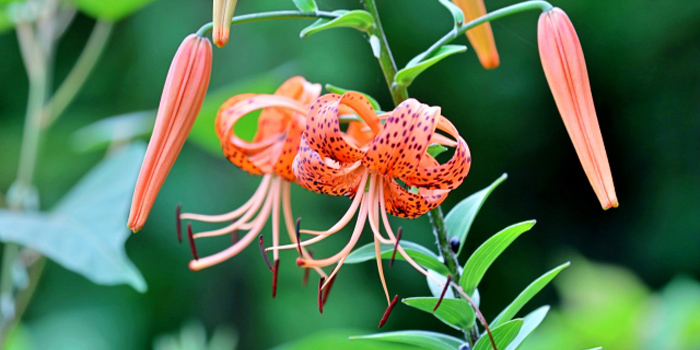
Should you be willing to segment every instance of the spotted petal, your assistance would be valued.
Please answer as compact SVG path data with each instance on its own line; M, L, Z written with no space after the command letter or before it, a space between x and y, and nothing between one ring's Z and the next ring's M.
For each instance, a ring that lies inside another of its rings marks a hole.
M298 184L307 189L314 192L336 196L354 196L359 187L364 169L360 166L361 162L347 163L339 163L327 157L324 157L309 147L306 133L301 139L299 151L294 160L293 169Z
M416 218L422 216L432 209L438 206L446 198L449 191L443 190L431 190L423 188L417 188L413 191L407 190L393 179L384 181L384 199L387 212L391 215L403 218Z

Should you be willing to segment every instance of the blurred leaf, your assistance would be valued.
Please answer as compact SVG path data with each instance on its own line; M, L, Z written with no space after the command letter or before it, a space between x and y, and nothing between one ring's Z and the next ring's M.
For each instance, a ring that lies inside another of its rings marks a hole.
M464 267L464 272L461 277L459 284L467 294L471 295L479 284L485 273L490 266L501 253L518 237L523 233L529 230L535 225L535 221L531 220L509 226L493 236L480 246L470 257Z
M353 91L354 90L349 90L338 87L330 84L326 84L325 89L330 92L333 93L341 95L349 91ZM357 92L361 94L366 98L368 99L375 111L381 111L381 108L378 102L372 97L362 92L356 91Z
M513 318L522 307L540 291L555 277L564 269L568 267L571 263L567 262L549 271L534 281L523 290L510 305L509 305L492 321L491 325L495 327Z
M450 11L454 21L454 27L456 28L460 26L464 23L464 15L462 10L456 5L449 0L439 0L440 4L442 5Z
M654 330L649 343L649 349L695 349L700 343L700 299L700 283L688 277L683 276L675 278L662 290L657 311L651 312L648 318L649 328Z
M427 153L431 155L432 157L436 157L447 150L447 148L446 147L439 144L432 144L428 146Z
M154 1L155 0L70 0L76 5L80 11L97 18L114 21L118 20L135 12L145 6Z
M234 350L237 348L238 338L237 334L232 330L226 327L216 329L210 341L207 340L206 330L203 324L197 321L190 321L182 327L178 333L163 335L156 338L153 346L154 350L187 350L191 349L202 350Z
M467 50L466 46L460 45L445 45L440 48L432 57L417 59L411 61L402 69L396 73L394 81L399 85L405 87L410 86L417 76L430 67L445 58L454 54L464 52Z
M404 249L408 255L416 261L420 265L436 271L442 274L448 274L449 272L445 266L440 261L437 255L427 248L412 242L402 240L400 244ZM345 261L346 264L353 264L368 261L376 258L375 248L374 243L369 243L356 249L350 253ZM385 244L381 244L381 257L386 260L391 259L395 245ZM395 260L405 260L403 256L397 251Z
M549 306L543 306L528 314L523 320L523 325L518 334L515 338L508 346L505 350L517 350L520 344L539 326L546 316L550 308Z
M300 11L305 12L314 12L318 10L317 4L316 4L315 0L293 0L293 1L295 5Z
M417 330L409 330L407 331L401 331L382 333L373 334L361 336L356 336L349 338L352 340L379 340L389 342L393 342L413 345L427 349L438 350L454 350L464 342L457 338L448 335L432 332Z
M112 143L125 143L133 139L144 135L148 135L153 128L156 111L139 111L105 118L77 130L72 136L70 141L73 148L79 152L83 152L92 151L107 147Z
M321 31L334 28L353 28L363 32L367 32L374 27L374 22L372 17L368 12L361 10L355 10L351 11L343 10L337 10L332 12L340 17L331 20L327 19L320 19L303 29L300 34L301 39Z
M116 154L107 157L87 174L59 203L51 212L19 212L0 210L0 241L12 242L33 248L68 269L81 274L95 283L109 285L128 283L138 291L145 292L146 284L142 276L126 255L124 248L125 241L130 235L126 222L131 196L145 150L144 144L132 145Z
M415 297L411 298L403 299L402 302L407 305L432 314L437 318L448 325L458 330L469 330L473 325L475 321L475 314L469 303L463 299L444 298L437 310L432 312L440 297Z
M517 336L523 325L523 319L516 319L503 324L501 326L491 329L495 344L498 349L505 349ZM492 350L493 348L492 344L488 335L484 334L481 337L474 346L473 350Z
M458 253L459 254L464 246L469 230L477 214L490 194L500 184L507 179L507 174L504 173L495 181L487 187L475 193L464 199L451 209L445 218L445 225L449 238L457 238L460 242Z
M351 341L348 337L363 331L342 329L337 330L318 332L314 334L274 348L274 350L300 350L321 349L344 350L414 350L418 348L410 345L398 344L392 344L381 341L375 341L365 340L361 342Z

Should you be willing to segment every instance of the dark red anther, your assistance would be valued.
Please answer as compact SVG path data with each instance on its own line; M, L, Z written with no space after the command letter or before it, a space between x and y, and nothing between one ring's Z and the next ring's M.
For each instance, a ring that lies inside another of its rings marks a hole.
M299 254L303 256L302 251L301 242L301 238L300 227L301 217L300 217L296 219L295 230L296 235L297 247Z
M325 277L321 276L319 282L317 297L317 300L319 311L322 315L323 311L323 305L324 307L323 298L323 292L322 288L324 284L325 280Z
M448 275L447 280L445 283L445 285L441 293L440 297L438 301L433 309L433 313L434 312L437 310L441 303L450 285L452 279L452 275Z
M275 298L276 296L277 286L279 267L279 259L274 260L274 265L272 269L273 274L272 287L272 297Z
M198 260L198 256L194 239L194 237L192 229L192 224L188 223L187 229L190 246L193 256L195 260Z
M334 275L329 279L325 289L324 288L323 298L322 303L323 301L324 307L327 300L328 296L336 278L337 274L335 275Z
M388 318L391 312L396 304L398 300L398 295L395 295L395 296L390 304L387 308L381 320L380 319L379 328L380 328L384 325Z
M308 281L310 273L310 269L305 267L304 272L302 284L305 288L308 284ZM312 251L310 250L306 251L308 252L309 257L313 257Z
M396 240L393 252L391 257L390 264L390 268L394 266L393 265L395 258L397 250L402 234L402 227L399 227L397 233Z
M182 237L181 218L180 220L181 212L181 204L176 205L176 226L177 238L180 244L181 242L182 244Z
M231 234L232 238L232 244L236 244L237 243L239 239L238 234L238 230L234 230Z
M268 259L263 240L263 235L261 235L260 234L259 239L260 250L265 262L270 270L273 270L273 267Z

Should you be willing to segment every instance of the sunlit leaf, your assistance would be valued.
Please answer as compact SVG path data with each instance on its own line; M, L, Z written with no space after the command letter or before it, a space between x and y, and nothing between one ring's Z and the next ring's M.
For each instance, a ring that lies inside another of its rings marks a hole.
M349 337L353 340L361 340L365 339L370 340L376 340L414 345L425 349L438 350L455 350L464 342L461 340L451 336L433 332L414 330L409 330L407 331L402 331L382 333L360 336Z
M330 84L326 84L325 89L330 92L333 93L341 95L349 91L353 91L354 90L349 90L338 87ZM381 108L378 102L372 97L362 92L358 92L368 99L370 103L375 110L376 111L381 111Z
M140 144L129 147L115 155L109 156L88 173L59 203L51 212L19 212L0 210L0 241L16 243L33 248L68 269L83 275L95 283L109 285L127 283L142 292L146 290L146 284L142 276L126 255L124 248L125 241L131 235L126 225L129 204L138 172L145 152L145 145Z
M442 5L450 11L454 21L454 27L456 28L460 26L464 23L464 15L462 10L456 5L449 0L439 0L440 4Z
M445 58L454 54L464 52L467 50L466 46L460 45L444 45L435 54L419 61L410 61L407 66L396 73L395 78L395 82L399 85L405 87L410 86L417 76L430 67Z
M475 193L464 199L451 209L445 218L445 225L449 238L457 238L460 243L458 253L461 252L471 226L478 212L488 197L495 188L507 179L507 174L504 174L487 187Z
M542 306L524 317L523 321L523 325L518 334L515 338L508 346L505 350L516 350L527 337L539 326L546 316L550 308L549 306Z
M307 12L314 12L318 10L317 4L316 4L315 0L293 0L293 1L295 5L300 11Z
M339 10L332 12L340 17L333 19L320 19L303 29L300 34L300 37L303 38L321 31L334 28L353 28L363 32L367 32L375 25L372 17L368 12L361 10L345 11L347 10Z
M471 256L464 267L464 271L459 282L460 285L467 294L472 294L480 282L487 270L500 254L519 236L533 227L536 221L532 220L515 224L504 229L490 238L479 247Z
M449 272L446 267L442 263L436 254L435 254L427 248L413 242L402 240L400 243L408 255L416 261L420 265L447 275ZM345 261L346 264L354 264L376 259L375 247L374 243L370 243L356 249L349 255ZM395 245L385 244L381 244L381 257L386 260L391 259ZM404 260L403 256L397 252L395 258L397 260Z
M155 0L70 0L77 6L80 11L97 18L115 21L129 15L154 1Z
M512 303L505 308L492 322L491 325L495 327L512 319L523 306L529 301L553 279L557 275L564 269L568 267L571 263L567 262L551 270L544 274L525 288L515 299Z
M498 349L506 349L507 347L517 336L524 323L522 319L516 319L503 324L501 326L491 329L495 344ZM492 350L493 348L491 341L488 335L483 335L474 346L473 350Z
M475 321L475 314L469 303L463 299L444 298L437 310L432 312L440 297L415 297L401 300L403 303L418 309L432 314L446 324L458 330L467 330L471 328Z

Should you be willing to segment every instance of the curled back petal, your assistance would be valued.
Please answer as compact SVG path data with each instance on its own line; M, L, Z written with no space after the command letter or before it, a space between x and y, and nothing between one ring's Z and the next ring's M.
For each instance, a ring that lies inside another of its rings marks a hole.
M364 170L359 161L351 164L341 164L334 161L327 157L323 157L318 153L309 147L306 133L301 138L299 150L294 160L293 166L293 170L297 183L308 190L318 193L336 196L354 196L361 184L360 184Z
M383 199L386 206L387 213L391 215L403 218L416 218L422 216L432 209L438 206L446 198L449 191L443 190L433 190L422 188L416 188L418 191L411 191L407 190L394 180L387 178L383 183Z

